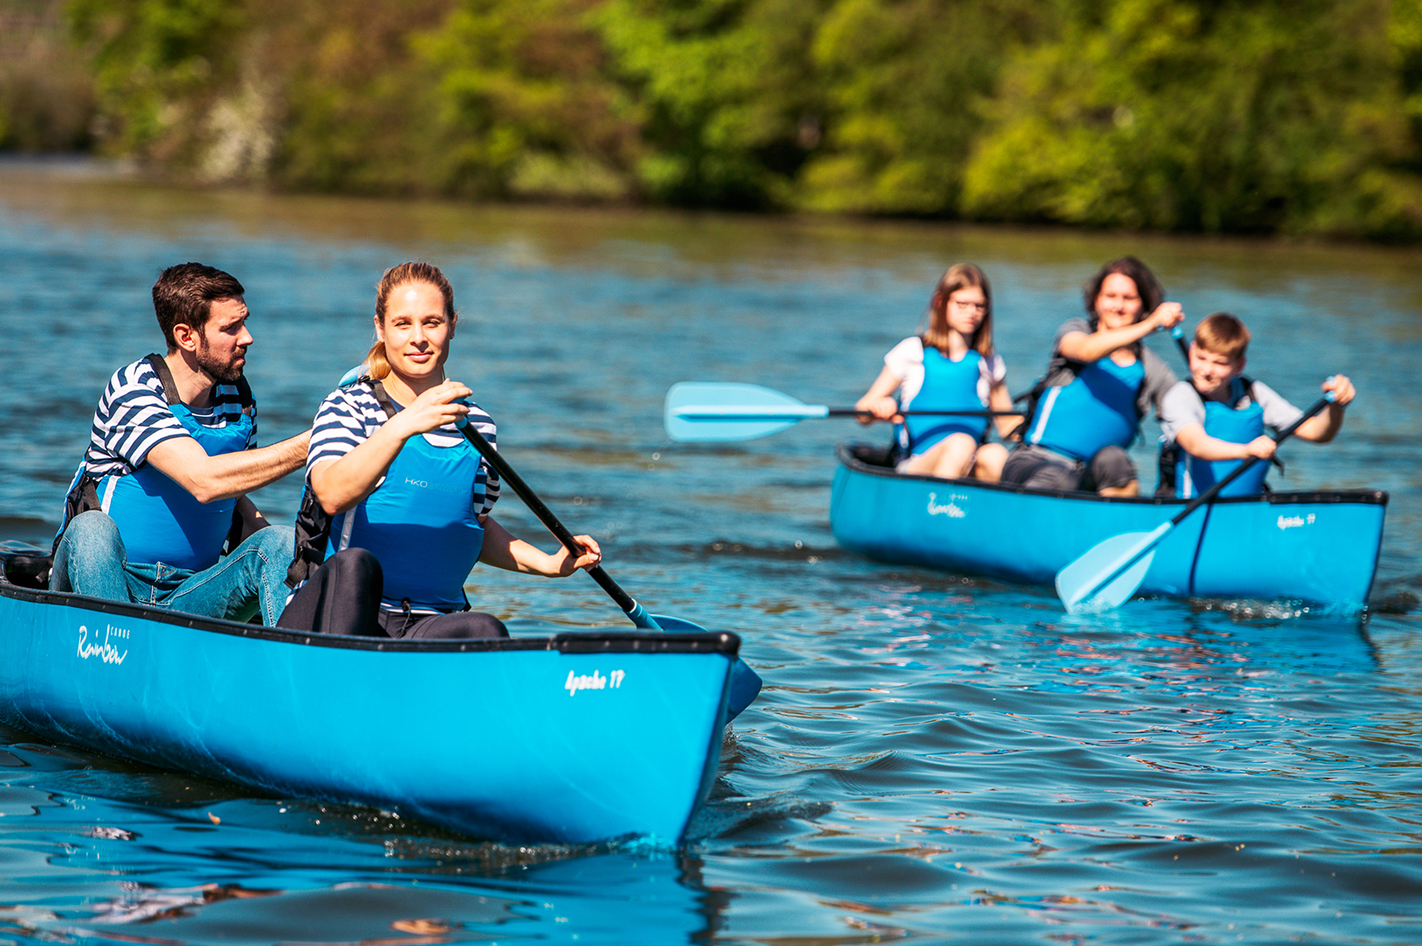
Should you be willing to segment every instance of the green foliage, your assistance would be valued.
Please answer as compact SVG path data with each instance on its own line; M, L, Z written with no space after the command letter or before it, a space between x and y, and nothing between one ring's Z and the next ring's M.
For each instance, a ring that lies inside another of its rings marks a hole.
M436 105L431 118L436 138L446 143L433 179L443 192L505 196L607 199L628 197L634 189L629 171L639 151L637 128L627 119L628 105L619 87L605 76L603 52L587 20L587 4L574 0L526 0L518 5L490 0L460 0L439 27L414 38L420 61L435 79Z
M994 89L1005 46L1030 39L1051 19L1051 5L1013 0L835 0L817 29L813 49L817 70L827 89L829 106L824 145L806 167L801 189L803 204L814 209L876 213L952 215L956 210L962 185L962 169L974 139L983 129L983 105Z
M411 32L438 25L448 4L442 0L409 0L397 6L380 0L350 0L302 5L283 17L280 0L249 0L261 22L281 24L268 31L262 44L262 73L277 77L280 99L278 145L268 169L272 180L298 189L370 194L412 194L436 192L427 182L442 143L430 135L428 118L435 107L435 77L427 72L412 47Z
M1094 4L1085 1L1064 26L1058 41L1022 51L1009 66L993 106L993 125L979 140L966 174L962 210L986 219L1041 220L1096 226L1240 232L1377 232L1395 227L1418 207L1388 165L1416 160L1418 139L1405 122L1387 37L1387 7L1373 0L1278 0L1245 4L1197 0L1116 0L1098 21Z
M60 9L45 0L0 0L0 149L27 151L55 151L84 148L89 143L89 126L94 114L93 84L83 54L72 46Z
M304 0L64 0L74 35L91 52L105 147L211 180L265 179L284 187L379 194L439 194L478 198L645 202L687 206L889 214L1190 231L1335 234L1406 240L1422 238L1422 0L521 0ZM0 73L0 137L16 113Z
M625 85L647 149L635 168L640 185L656 199L675 204L747 208L782 206L789 202L795 174L808 151L802 126L813 122L822 101L806 51L820 8L819 0L607 0L594 17L610 58L612 75Z
M96 47L96 82L100 107L116 127L111 139L116 150L164 158L187 152L193 122L198 121L214 89L229 80L235 65L232 52L246 25L242 5L220 0L70 0L68 10L76 38Z

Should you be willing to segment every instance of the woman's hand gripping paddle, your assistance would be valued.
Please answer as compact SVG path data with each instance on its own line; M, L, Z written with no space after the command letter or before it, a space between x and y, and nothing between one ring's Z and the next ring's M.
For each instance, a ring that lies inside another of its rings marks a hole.
M846 408L833 408L823 405L808 405L788 395L759 385L716 382L682 382L672 386L665 397L664 422L668 437L677 442L718 442L754 439L780 431L806 419L849 416L869 416L869 412ZM903 415L1004 416L1021 416L1019 411L970 410L966 411L905 411Z
M576 558L583 551L572 534L473 425L461 418L459 427L470 442L541 521ZM672 617L651 615L631 597L599 565L587 569L588 574L603 588L638 628L651 631L704 632L708 629L692 622ZM728 720L733 719L753 701L761 688L762 680L744 661L738 658L731 670L728 700Z
M1056 576L1056 589L1067 611L1073 614L1114 609L1130 598L1139 586L1150 566L1155 549L1176 526L1202 505L1210 502L1228 485L1261 458L1251 456L1209 489L1191 501L1173 518L1147 533L1126 533L1106 539L1064 568ZM1293 434L1306 421L1319 413L1333 401L1331 392L1314 404L1296 421L1277 435L1276 441L1281 442Z

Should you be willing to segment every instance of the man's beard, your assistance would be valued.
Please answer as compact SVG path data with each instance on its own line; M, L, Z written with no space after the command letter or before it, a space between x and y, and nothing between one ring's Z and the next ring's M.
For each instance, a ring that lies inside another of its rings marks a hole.
M205 337L199 336L199 346L195 354L198 367L218 383L234 384L242 377L243 371L242 366L232 363L239 357L244 357L246 350L234 351L231 361L223 362L212 356Z

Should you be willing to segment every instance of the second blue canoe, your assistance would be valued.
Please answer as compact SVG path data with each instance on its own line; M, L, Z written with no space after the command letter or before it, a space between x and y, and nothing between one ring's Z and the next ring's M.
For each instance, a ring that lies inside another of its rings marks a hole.
M833 533L843 547L876 559L1051 587L1057 572L1101 541L1127 532L1148 532L1180 512L1185 500L1146 498L1107 498L1088 493L1032 490L1017 486L896 474L882 462L883 449L864 444L840 446L829 514ZM1337 491L1333 492L1273 492L1260 496L1219 500L1196 511L1163 539L1139 590L1144 594L1222 598L1292 599L1347 612L1365 608L1378 560L1388 493L1381 491Z

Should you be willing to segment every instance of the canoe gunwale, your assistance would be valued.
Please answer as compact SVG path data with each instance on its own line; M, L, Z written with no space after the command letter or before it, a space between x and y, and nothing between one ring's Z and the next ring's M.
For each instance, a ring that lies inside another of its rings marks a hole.
M211 618L182 612L64 592L34 589L13 584L0 573L0 596L41 605L57 605L249 639L340 649L406 653L520 651L556 650L561 653L721 653L733 658L739 653L740 637L732 632L645 632L632 629L558 633L551 636L456 640L408 640L317 634Z
M973 479L943 479L927 475L899 473L891 467L869 461L866 457L882 457L886 450L881 446L864 443L840 443L836 448L837 458L841 464L857 473L940 484L944 483L957 484L982 490L1058 498L1081 502L1134 505L1167 506L1184 506L1189 500L1166 496L1111 497L1089 492L1033 488L1017 484L991 483ZM1261 495L1218 498L1212 501L1213 505L1243 504L1265 502L1275 505L1333 503L1388 505L1390 495L1384 490L1317 490L1312 491L1270 491Z

